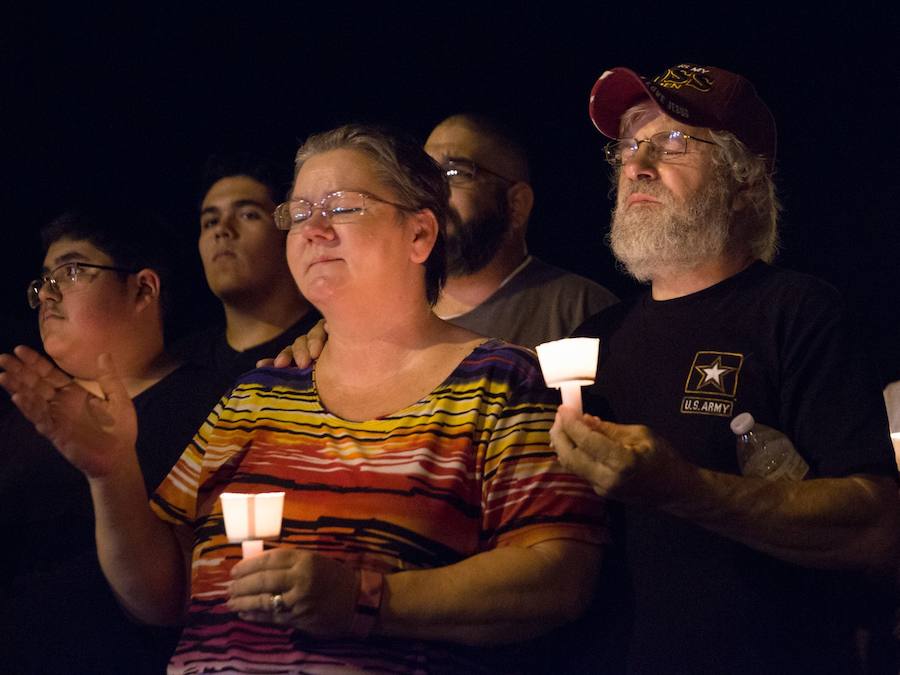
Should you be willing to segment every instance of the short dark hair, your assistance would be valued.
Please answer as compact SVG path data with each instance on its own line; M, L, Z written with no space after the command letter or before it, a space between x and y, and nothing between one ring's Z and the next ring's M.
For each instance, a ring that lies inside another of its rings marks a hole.
M160 303L162 324L165 331L170 315L169 286L173 276L171 252L173 238L169 224L158 214L126 206L119 208L107 204L102 206L92 205L79 206L66 211L41 228L40 233L42 249L45 254L52 244L63 239L87 241L111 258L115 266L136 271L147 268L154 270L160 278Z
M201 201L216 182L224 178L235 176L246 176L258 182L267 188L274 203L278 203L284 200L291 187L291 166L288 158L283 162L276 161L270 157L260 154L243 151L227 154L214 154L207 158L203 168L199 193Z
M490 140L515 168L518 175L508 177L530 183L530 171L528 150L520 134L510 126L486 114L474 112L463 112L451 116L441 121L440 124L454 122L466 125L482 136Z
M446 278L445 231L452 215L449 204L449 187L444 173L435 161L425 153L420 143L405 134L374 126L351 124L310 136L297 152L295 163L295 177L306 160L315 155L336 149L353 149L366 155L375 163L377 176L398 194L401 202L413 210L429 209L435 216L438 226L437 236L431 252L425 263L426 299L431 306L436 303Z

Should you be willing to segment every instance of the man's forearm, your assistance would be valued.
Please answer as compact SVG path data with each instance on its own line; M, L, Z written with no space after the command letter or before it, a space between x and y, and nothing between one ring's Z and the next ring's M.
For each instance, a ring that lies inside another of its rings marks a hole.
M477 555L453 565L437 569L396 573L387 577L385 603L382 609L378 632L386 635L457 642L465 644L498 644L528 639L578 617L590 602L600 561L600 547L569 541L550 541L530 548L504 547Z
M889 571L896 562L900 516L900 502L896 483L889 478L859 475L840 478L824 478L796 482L767 480L697 469L689 472L670 502L661 507L666 511L778 558L797 564L817 568Z
M130 614L144 622L154 624L174 624L180 620L184 611L186 592L186 581L184 557L172 527L155 516L149 507L145 488L136 459L116 475L89 481L95 512L98 556L105 575L121 603Z
M643 425L619 425L587 416L581 417L563 405L550 434L563 465L589 480L597 493L628 504L662 510L771 555L796 564L821 568L893 572L896 568L900 506L897 485L893 478L864 475L796 481L773 481L716 472L698 467L679 456L665 440Z

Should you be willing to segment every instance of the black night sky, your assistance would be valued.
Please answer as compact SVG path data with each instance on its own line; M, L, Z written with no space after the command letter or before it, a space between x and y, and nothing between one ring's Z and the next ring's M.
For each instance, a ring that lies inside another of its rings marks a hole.
M459 111L483 111L510 122L530 144L537 201L529 237L532 253L595 279L624 296L637 288L616 270L603 242L609 211L607 170L602 160L603 140L587 117L587 96L596 77L606 68L624 64L647 74L682 61L718 65L747 75L773 110L780 131L777 182L784 205L782 265L822 276L843 291L885 376L900 377L900 273L896 262L900 248L898 165L897 59L900 12L889 3L847 2L828 10L786 10L760 4L728 3L728 10L676 3L611 10L608 3L333 3L156 3L143 7L73 3L46 10L24 4L6 12L0 30L0 109L4 125L2 201L5 207L0 293L2 348L33 320L24 301L24 287L41 265L37 228L80 198L111 196L161 211L179 231L172 243L183 255L187 288L180 297L207 317L212 306L200 278L195 246L199 176L204 159L212 152L257 149L287 163L306 134L349 121L371 121L404 128L422 138L441 118Z

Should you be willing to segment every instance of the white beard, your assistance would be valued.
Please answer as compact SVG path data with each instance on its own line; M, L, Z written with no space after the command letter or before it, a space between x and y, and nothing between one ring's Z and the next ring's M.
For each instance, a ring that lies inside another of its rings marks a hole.
M730 241L731 196L724 178L720 176L695 195L688 204L677 203L670 191L659 182L638 181L619 189L617 204L612 213L612 225L608 240L614 255L633 277L642 282L651 280L661 272L684 271L696 268L701 263L720 257L726 250ZM633 192L641 192L659 200L661 204L625 206L627 199Z

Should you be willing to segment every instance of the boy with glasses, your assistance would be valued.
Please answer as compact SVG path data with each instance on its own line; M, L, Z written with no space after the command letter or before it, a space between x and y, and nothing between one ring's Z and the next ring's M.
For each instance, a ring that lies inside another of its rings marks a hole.
M108 354L124 381L139 418L138 452L146 489L151 492L173 466L183 448L229 383L203 367L182 366L165 351L164 326L170 292L166 237L159 221L149 215L109 208L66 213L41 230L45 255L41 275L27 286L26 299L35 310L43 348L60 369L55 387L87 401L88 394L100 392L96 379L99 355ZM178 631L138 626L118 605L104 578L95 554L93 514L87 482L16 409L0 416L0 526L11 545L4 547L3 590L0 600L0 625L4 625L3 665L8 672L72 673L161 672L177 640ZM34 359L36 352L19 346L15 355L0 355L0 385L16 374L18 362ZM93 414L85 403L84 415Z

